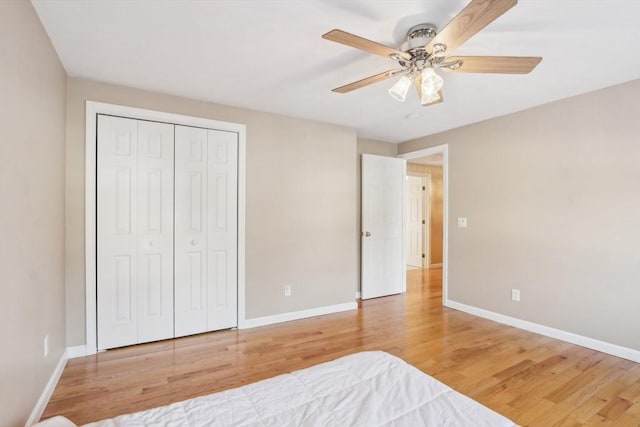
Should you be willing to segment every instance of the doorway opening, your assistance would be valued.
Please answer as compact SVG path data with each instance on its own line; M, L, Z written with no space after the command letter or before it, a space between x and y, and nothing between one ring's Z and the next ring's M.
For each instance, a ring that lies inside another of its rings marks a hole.
M447 301L447 240L448 184L448 145L442 145L399 155L398 157L407 160L405 195L405 231L404 235L405 259L405 264L408 275L441 274L442 280L442 295L443 301Z
M406 231L407 269L426 269L442 267L443 208L442 197L443 176L442 153L437 153L432 155L407 160L406 211L406 218L407 224Z

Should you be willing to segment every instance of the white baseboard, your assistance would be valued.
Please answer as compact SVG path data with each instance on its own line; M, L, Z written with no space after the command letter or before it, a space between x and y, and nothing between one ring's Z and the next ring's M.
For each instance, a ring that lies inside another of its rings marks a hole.
M357 291L355 295L356 300L357 299L361 299L361 292L359 291Z
M61 356L44 389L40 396L27 421L24 427L29 427L37 423L44 412L49 401L62 374L68 360L67 351L65 350Z
M319 307L307 310L285 313L281 314L250 319L247 319L242 322L240 322L239 329L244 329L251 328L300 319L335 313L351 310L354 310L358 308L356 301L352 302L329 306Z
M83 357L90 354L96 354L94 353L89 353L87 350L87 346L85 345L81 345L79 346L68 347L67 350L67 355L68 359L78 358L79 357Z
M300 319L352 310L358 308L357 302L353 302L321 307L305 310L251 319L247 319L243 321L239 321L238 329L245 329ZM97 352L88 350L86 345L67 347L67 357L70 359L95 354ZM356 292L356 298L359 298L360 293Z
M451 308L511 326L557 339L591 349L636 362L640 364L640 351L588 337L531 322L486 310L454 301L450 300L445 300L444 305Z

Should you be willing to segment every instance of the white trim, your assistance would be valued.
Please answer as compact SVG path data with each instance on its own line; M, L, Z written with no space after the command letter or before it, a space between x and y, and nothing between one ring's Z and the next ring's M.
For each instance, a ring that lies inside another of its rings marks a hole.
M68 359L71 359L85 356L94 353L88 353L86 345L79 345L81 346L77 346L67 347L67 355Z
M345 303L334 305L287 313L250 319L245 319L244 323L241 329L251 328L268 325L295 320L341 312L351 310L355 310L358 308L358 304L354 300L354 302Z
M356 291L355 296L356 300L361 299L361 293L360 291Z
M442 268L443 306L448 300L448 223L449 201L449 193L448 184L449 180L448 173L449 168L448 163L448 144L436 146L398 155L398 158L408 160L427 156L442 153L443 157L442 165L443 169L443 259ZM407 242L403 242L404 247Z
M406 181L405 177L407 176L407 163L405 160L402 165L402 177L401 182L402 186L401 190L402 198L401 207L402 229L402 259L403 261L402 266L407 266L407 250L406 239L407 231L406 208ZM401 268L402 293L406 293L407 289L407 276L405 268Z
M431 218L430 220L431 211L430 202L431 204L432 181L431 174L422 175L423 186L425 189L422 193L422 205L424 225L423 224L422 245L422 250L425 256L422 260L422 268L428 268L431 263L431 257L432 253L431 248Z
M98 104L87 101L86 106L85 141L85 329L85 343L88 355L91 348L97 352L96 321L96 238L95 234L96 226L96 141L96 116L100 108Z
M66 349L62 354L44 389L39 398L28 419L25 424L25 427L29 427L39 422L62 374L66 365L68 358Z
M242 127L238 134L238 180L237 182L238 188L237 237L238 241L237 264L237 269L238 291L237 297L238 309L237 317L238 328L242 327L245 321L245 298L246 293L245 288L245 232L246 210L246 127L243 125L238 125Z
M567 342L629 360L640 363L640 351L569 332L528 321L515 318L483 309L450 300L445 300L444 306L461 311L497 322Z
M245 212L246 205L245 196L246 177L246 126L242 124L226 122L209 119L103 103L86 101L85 151L85 291L86 355L95 354L97 350L96 343L96 253L95 249L96 207L96 114L104 114L148 120L234 132L238 133L238 327L244 323L245 309Z

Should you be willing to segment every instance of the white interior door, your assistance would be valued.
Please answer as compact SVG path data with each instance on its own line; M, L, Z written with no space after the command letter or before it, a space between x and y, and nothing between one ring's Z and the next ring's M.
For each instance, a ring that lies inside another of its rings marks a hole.
M177 337L206 331L207 312L206 305L207 265L207 147L207 130L200 128L175 126L176 145L175 161L175 332Z
M173 337L173 206L172 202L173 182L173 125L100 115L98 119L97 172L97 311L98 350Z
M404 235L404 186L406 170L406 161L401 159L363 154L362 159L362 238L361 295L363 299L399 293L405 291Z
M237 170L238 142L236 133L181 126L176 126L175 199L175 329L176 337L237 326Z
M207 138L208 146L208 257L209 262L207 296L207 330L212 331L237 326L237 272L238 210L238 133L213 130L208 130Z
M173 125L146 121L138 121L138 283L138 342L147 342L174 337L173 316L174 307L173 288L174 275L173 262L173 224L174 146Z
M424 219L424 198L426 187L424 183L424 178L420 176L407 176L406 199L407 235L406 241L407 247L407 265L420 268L424 267L425 255L423 251L423 231L425 222Z

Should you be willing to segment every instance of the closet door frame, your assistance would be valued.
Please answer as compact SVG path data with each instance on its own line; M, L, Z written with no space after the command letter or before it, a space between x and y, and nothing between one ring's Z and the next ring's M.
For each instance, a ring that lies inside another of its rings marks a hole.
M92 101L86 101L85 153L85 305L86 345L83 353L88 355L97 353L96 292L96 235L97 231L96 212L97 134L97 114L110 115L141 120L163 122L173 124L233 132L238 135L238 211L237 254L238 316L237 320L238 328L243 328L245 324L245 196L246 176L246 126L242 124L195 117Z

